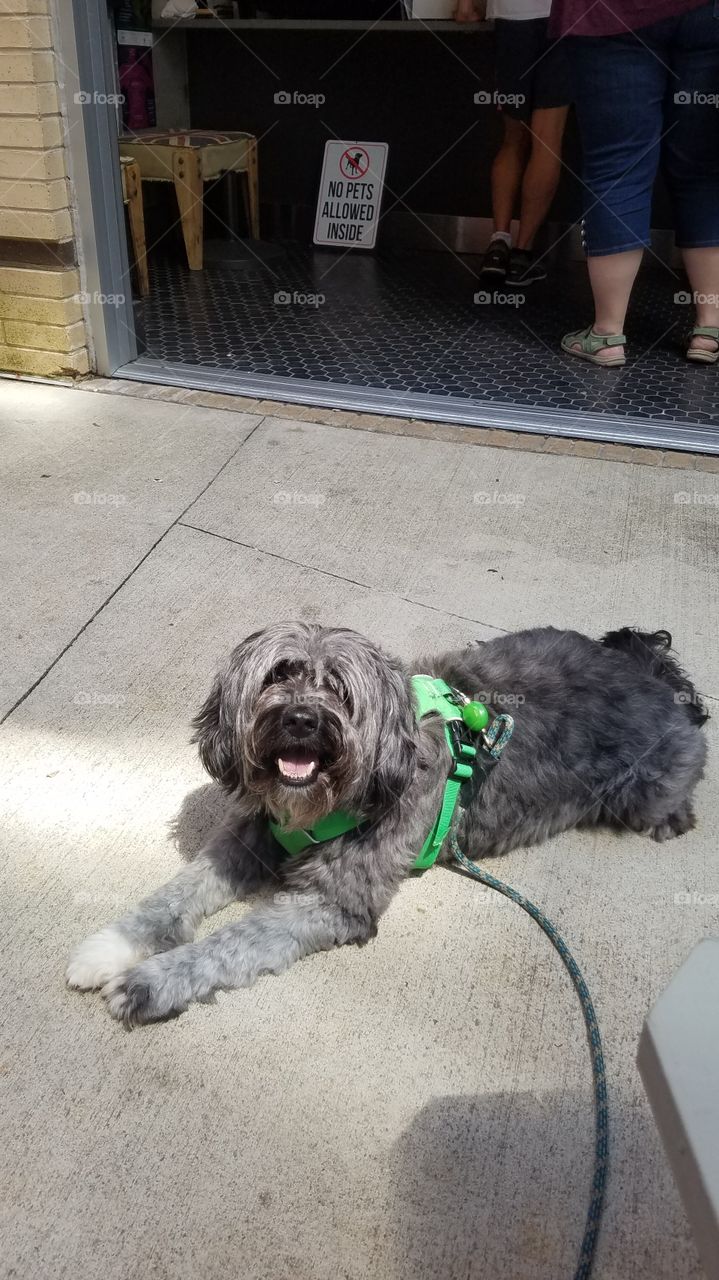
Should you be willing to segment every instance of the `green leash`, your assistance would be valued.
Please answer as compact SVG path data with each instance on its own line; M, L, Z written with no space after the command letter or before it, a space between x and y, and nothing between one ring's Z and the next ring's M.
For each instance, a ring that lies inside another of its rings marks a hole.
M497 715L491 723L487 708L481 703L470 700L442 680L418 674L411 680L417 720L434 713L441 717L452 760L439 814L413 866L413 870L424 870L433 865L448 837L454 858L467 874L515 902L539 924L558 952L569 973L581 1003L592 1059L595 1112L595 1154L590 1203L574 1280L588 1280L592 1269L603 1209L608 1159L608 1114L605 1069L601 1038L593 1003L580 970L567 945L552 923L535 904L467 858L460 848L455 833L455 812L463 783L474 777L481 783L498 760L513 732L514 725L511 715ZM289 830L282 824L270 821L270 828L275 838L290 856L297 856L312 846L362 828L364 821L361 815L336 810L308 829ZM467 736L475 736L476 742L470 742Z

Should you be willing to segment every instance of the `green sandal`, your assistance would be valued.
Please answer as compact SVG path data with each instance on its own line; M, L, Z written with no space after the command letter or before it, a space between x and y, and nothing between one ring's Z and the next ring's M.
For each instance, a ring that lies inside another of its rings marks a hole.
M604 367L614 367L625 364L625 357L623 353L612 358L600 359L596 353L600 350L627 344L625 334L601 335L594 333L591 324L584 329L564 335L561 341L562 350L571 355L576 357ZM571 349L575 343L579 346L579 350Z
M689 361L706 364L715 364L719 359L719 327L695 325L689 337L689 343L694 336L706 337L714 340L717 345L715 351L688 347L686 357Z

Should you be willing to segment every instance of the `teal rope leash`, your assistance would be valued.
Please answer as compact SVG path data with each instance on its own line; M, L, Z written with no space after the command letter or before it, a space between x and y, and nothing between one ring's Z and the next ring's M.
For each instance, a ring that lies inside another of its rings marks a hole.
M467 858L460 848L454 830L449 835L452 852L457 861L469 875L499 892L521 907L538 923L555 947L569 972L581 1003L592 1057L595 1107L595 1157L589 1209L574 1280L588 1280L592 1267L601 1220L608 1160L608 1116L605 1067L600 1032L592 1000L580 970L569 949L553 924L535 904Z

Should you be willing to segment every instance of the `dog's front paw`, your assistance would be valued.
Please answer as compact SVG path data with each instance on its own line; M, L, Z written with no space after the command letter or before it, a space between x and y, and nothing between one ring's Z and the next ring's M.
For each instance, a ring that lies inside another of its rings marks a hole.
M132 969L113 978L103 986L102 994L112 1017L124 1023L128 1028L178 1015L186 1009L192 997L187 978L181 971L175 960L176 952L153 957Z
M119 929L111 925L97 932L75 947L71 954L66 972L66 982L71 987L84 990L100 988L134 964L140 957L135 946Z

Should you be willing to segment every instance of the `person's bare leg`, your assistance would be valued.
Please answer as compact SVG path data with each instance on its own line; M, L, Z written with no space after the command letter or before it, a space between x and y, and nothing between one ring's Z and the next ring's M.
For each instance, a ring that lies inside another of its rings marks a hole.
M619 334L623 332L625 319L632 288L642 259L643 249L639 248L618 253L600 256L589 256L587 260L589 277L595 305L595 316L592 328L597 335ZM613 359L625 353L622 345L600 350L597 354L598 360ZM579 344L574 344L574 349L579 350Z
M530 126L531 134L531 153L525 169L521 189L520 222L516 248L524 250L531 249L537 232L544 223L556 192L561 172L561 157L562 143L569 107L536 109L532 114Z
M719 327L719 247L704 247L682 249L682 256L685 268L695 299L695 324L706 326ZM691 339L691 347L711 351L717 351L717 344L712 338L697 336Z
M454 20L459 23L466 22L478 22L480 19L480 14L476 11L475 0L458 0L453 15Z
M504 126L504 138L494 160L491 173L493 223L494 231L508 234L521 187L524 172L529 152L531 138L527 127L524 123L505 114L503 118Z

